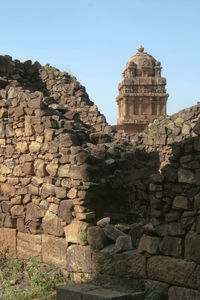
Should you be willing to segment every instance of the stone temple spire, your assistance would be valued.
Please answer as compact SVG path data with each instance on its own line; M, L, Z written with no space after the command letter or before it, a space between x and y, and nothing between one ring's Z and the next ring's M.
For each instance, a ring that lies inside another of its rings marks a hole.
M166 84L166 79L161 76L161 70L162 68L160 62L146 52L144 52L144 46L138 46L138 52L130 58L126 64L126 67L123 73L124 80L119 85L119 95L116 99L118 106L118 115L117 128L126 132L133 133L141 132L150 122L162 115L166 115L166 103L169 95L166 92L165 86Z

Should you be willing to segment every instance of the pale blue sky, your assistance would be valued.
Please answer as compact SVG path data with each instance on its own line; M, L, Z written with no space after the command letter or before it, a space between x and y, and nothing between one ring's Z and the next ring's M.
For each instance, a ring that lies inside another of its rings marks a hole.
M172 114L183 108L193 105L200 100L200 0L194 0L79 0L75 1L69 0L9 0L1 2L1 16L0 20L1 36L1 55L8 54L14 58L23 61L28 59L37 60L42 64L48 63L62 70L72 72L86 88L91 100L95 102L100 110L106 117L109 123L115 124L117 117L117 106L115 99L118 93L118 84L122 79L122 74L127 60L137 52L138 45L142 44L147 52L160 61L163 67L162 75L167 78L167 90L170 95L168 102L168 114Z

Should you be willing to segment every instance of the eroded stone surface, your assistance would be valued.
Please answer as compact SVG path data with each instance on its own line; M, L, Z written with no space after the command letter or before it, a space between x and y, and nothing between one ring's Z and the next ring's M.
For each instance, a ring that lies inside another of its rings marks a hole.
M79 272L83 272L87 273L91 272L92 266L92 254L90 246L71 245L71 246L68 247L67 252L67 270L70 271Z
M85 237L88 226L88 224L80 221L73 221L72 223L64 228L65 233L66 241L69 242L80 244L81 242L84 238Z
M151 279L158 280L175 285L173 284L179 284L179 285L191 288L197 288L199 285L199 277L200 267L198 266L193 262L189 262L182 259L171 258L171 257L154 256L150 258L149 257L147 264L147 269L148 277Z
M19 232L18 231L17 238L17 257L20 259L26 259L32 257L36 257L37 255L37 259L41 260L42 243L42 239L41 235L36 235Z
M198 291L196 290L195 290L179 287L174 286L169 288L168 297L169 300L198 300L200 299L200 295Z
M48 263L59 265L63 267L66 265L66 257L67 243L65 239L66 238L60 238L49 235L42 235L42 258L43 262Z
M16 229L4 228L0 228L0 253L1 251L3 258L5 254L6 257L11 257L15 258L16 256L16 249L17 245L16 238Z

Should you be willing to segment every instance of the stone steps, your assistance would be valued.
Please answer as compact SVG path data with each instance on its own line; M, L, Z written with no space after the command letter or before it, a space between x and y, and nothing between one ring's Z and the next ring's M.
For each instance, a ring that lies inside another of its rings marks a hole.
M96 286L92 284L87 284L82 284L66 285L57 288L56 296L56 300L108 300L106 299L113 300L143 300L144 298L144 292L138 292L133 294L120 292L111 290L112 289L106 289L99 286Z

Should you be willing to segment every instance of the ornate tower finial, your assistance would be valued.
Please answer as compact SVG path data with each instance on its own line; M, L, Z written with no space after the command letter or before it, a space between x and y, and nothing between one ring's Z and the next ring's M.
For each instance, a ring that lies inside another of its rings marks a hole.
M141 44L138 48L138 52L143 52L144 50L144 48Z

